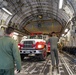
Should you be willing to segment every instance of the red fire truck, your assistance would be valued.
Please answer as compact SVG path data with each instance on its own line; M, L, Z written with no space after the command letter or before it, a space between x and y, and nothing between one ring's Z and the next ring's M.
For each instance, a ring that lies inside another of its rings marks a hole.
M28 57L33 56L38 58L42 60L45 60L47 56L47 52L50 52L49 48L50 50L50 45L48 44L47 46L46 41L47 40L43 39L43 35L41 34L39 35L34 35L30 36L30 35L23 37L21 41L18 45L18 46L20 50L21 59L23 60L25 56Z

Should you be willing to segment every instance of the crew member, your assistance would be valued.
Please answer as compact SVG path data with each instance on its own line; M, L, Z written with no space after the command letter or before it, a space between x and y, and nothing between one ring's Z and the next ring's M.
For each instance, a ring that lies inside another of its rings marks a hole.
M54 71L55 66L58 70L59 61L58 56L58 51L57 47L58 41L58 37L57 37L55 32L52 32L51 35L53 36L49 37L49 38L47 42L50 42L51 46L50 50L51 49L50 53L51 51L51 55L52 67L52 71Z
M21 68L21 60L19 51L18 46L15 40L11 38L13 36L14 28L10 27L6 28L5 32L5 36L0 38L0 75L14 75L14 67L16 63L17 71L20 72Z

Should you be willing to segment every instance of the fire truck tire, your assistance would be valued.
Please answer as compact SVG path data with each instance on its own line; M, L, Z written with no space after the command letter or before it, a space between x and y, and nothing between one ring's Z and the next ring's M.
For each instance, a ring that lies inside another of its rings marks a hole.
M47 51L44 55L44 53L39 56L40 60L42 60L42 61L46 60L47 56Z
M23 61L25 56L24 55L20 55L21 57L22 62Z

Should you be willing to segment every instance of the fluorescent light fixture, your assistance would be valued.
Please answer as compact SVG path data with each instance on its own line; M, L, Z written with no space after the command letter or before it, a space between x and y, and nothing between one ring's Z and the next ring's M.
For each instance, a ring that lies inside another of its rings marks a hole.
M63 5L63 0L59 0L59 9L61 9Z
M12 33L15 35L20 35L16 32Z
M68 29L65 29L65 32L68 32Z
M11 15L13 14L6 9L7 8L2 8L4 11L10 15Z
M62 34L62 36L63 38L64 34Z

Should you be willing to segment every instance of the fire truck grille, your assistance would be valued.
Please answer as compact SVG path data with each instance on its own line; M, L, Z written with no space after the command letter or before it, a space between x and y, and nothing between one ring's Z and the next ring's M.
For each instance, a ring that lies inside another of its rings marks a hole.
M24 48L27 49L33 48L32 45L33 45L33 41L24 41Z

